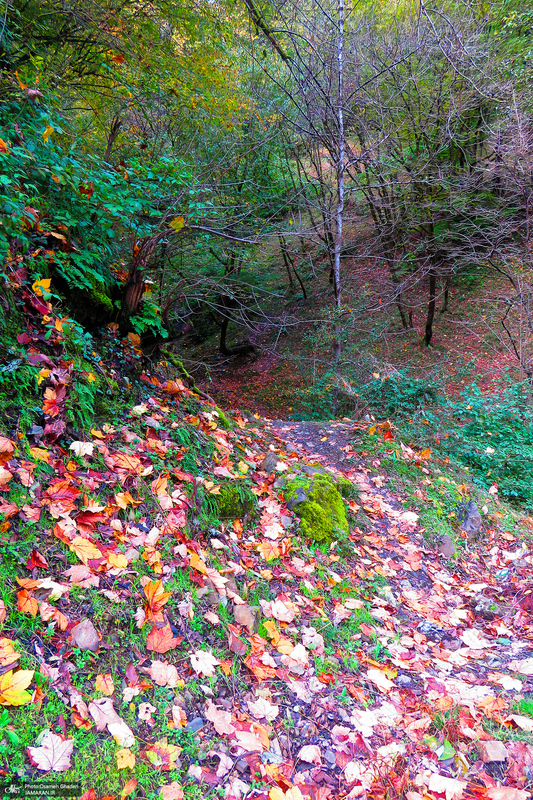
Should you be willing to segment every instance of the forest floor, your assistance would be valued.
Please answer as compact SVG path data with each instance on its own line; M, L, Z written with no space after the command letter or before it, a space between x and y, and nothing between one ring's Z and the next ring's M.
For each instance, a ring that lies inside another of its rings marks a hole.
M401 444L392 428L347 420L329 423L272 421L236 414L229 429L219 412L178 381L161 383L152 377L145 403L127 410L122 421L93 430L67 449L42 441L1 439L3 536L1 674L0 753L4 783L57 776L80 783L86 799L135 796L167 800L219 796L265 800L321 800L349 797L457 800L461 797L526 800L533 785L533 627L531 522L502 505L495 494L475 495L482 512L475 541L461 531L460 510L471 495L465 474L453 475L444 465ZM297 517L283 497L283 475L311 466L350 479L355 491L347 504L351 532L344 542L323 547L299 534ZM255 498L256 514L220 520L216 499L227 485ZM452 537L443 541L436 497L449 505ZM261 469L267 453L275 453L274 465Z
M443 286L439 286L433 339L430 348L423 346L427 304L427 288L424 281L416 283L404 295L405 307L412 310L413 328L402 329L394 302L394 287L387 272L376 258L347 258L344 262L343 303L354 303L353 315L344 318L348 333L343 353L346 364L342 372L355 384L368 381L375 370L384 376L401 372L426 381L429 386L438 386L448 397L457 396L474 382L485 393L518 377L516 358L509 340L501 325L499 310L510 289L499 276L461 275L451 285L447 312L443 312ZM320 383L332 368L331 333L321 322L331 310L332 294L325 265L306 274L299 263L309 297L305 301L297 286L291 287L275 253L264 253L262 268L269 274L269 289L276 298L272 305L272 318L282 318L291 323L281 329L263 322L249 335L257 351L252 354L229 357L218 354L216 334L196 343L187 340L181 354L197 378L198 385L224 406L245 409L267 417L288 419L309 416L310 408L320 416ZM237 342L242 333L236 325L229 325Z

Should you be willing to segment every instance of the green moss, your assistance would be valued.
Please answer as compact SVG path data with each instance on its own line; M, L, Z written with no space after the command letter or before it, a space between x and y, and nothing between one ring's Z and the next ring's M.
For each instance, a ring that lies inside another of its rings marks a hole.
M232 426L231 422L219 407L217 405L216 409L218 416L218 420L221 427L227 430L231 430L233 426Z
M218 511L220 519L234 519L244 517L246 513L250 513L254 509L255 501L255 496L245 486L232 483L222 484L220 492L217 496Z
M346 489L343 480L339 489L333 478L325 473L317 473L310 476L304 475L299 475L289 479L284 491L284 495L287 502L302 499L294 505L294 510L300 518L300 523L303 534L316 541L329 542L333 540L345 538L350 533L341 491Z
M113 304L110 298L105 293L101 291L93 290L90 294L92 301L96 304L100 306L111 316L113 312Z

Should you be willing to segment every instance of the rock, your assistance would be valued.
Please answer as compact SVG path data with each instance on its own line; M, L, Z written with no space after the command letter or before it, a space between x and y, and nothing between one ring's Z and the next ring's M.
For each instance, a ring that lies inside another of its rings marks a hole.
M260 470L267 472L273 472L275 469L281 457L270 450L265 456L260 465Z
M289 500L287 504L287 508L292 512L296 506L300 503L308 501L308 496L302 487L299 487L297 491Z
M330 750L326 750L324 754L324 759L330 766L334 766L336 763L336 755L334 751Z
M461 640L457 639L449 638L451 639L446 639L442 640L442 644L445 649L452 652L458 650L463 646Z
M478 742L478 747L482 761L485 763L490 762L503 762L507 760L508 754L504 743L498 740L489 740L489 741Z
M346 539L349 533L349 528L344 504L340 489L343 488L340 481L336 482L329 474L318 472L310 476L300 473L289 477L284 491L284 497L290 510L294 509L300 520L300 527L304 536L316 541L330 542L334 540Z
M501 610L498 604L490 598L480 594L470 599L470 605L474 612L486 620L490 621L497 617L501 616Z
M285 484L285 477L281 476L274 481L273 486L274 489L278 490L282 489Z
M194 733L198 732L204 725L204 721L201 717L197 717L192 720L185 726L185 730Z
M379 587L376 594L384 600L391 606L394 608L398 608L398 603L389 585L384 585L386 586Z
M86 618L73 627L71 633L71 642L72 646L77 647L82 650L89 650L93 652L97 651L99 647L100 641L98 633L93 624L88 618Z
M471 500L466 507L464 518L461 522L461 527L464 532L472 536L474 536L479 533L482 525L482 517L476 504Z
M430 640L436 642L441 642L445 637L447 632L444 628L428 620L423 620L417 627L418 630Z
M439 537L438 550L445 558L449 559L455 557L455 545L452 538L447 533Z
M254 633L257 611L246 604L242 605L234 605L234 614L235 622L239 625L246 627L251 636Z

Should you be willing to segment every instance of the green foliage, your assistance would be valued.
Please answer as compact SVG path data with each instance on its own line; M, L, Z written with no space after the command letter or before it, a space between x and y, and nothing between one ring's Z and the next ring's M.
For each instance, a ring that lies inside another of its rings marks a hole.
M417 378L404 371L400 371L386 378L376 378L361 388L359 393L361 402L369 407L378 414L387 416L392 415L396 416L411 415L422 408L435 402L438 392L438 384L434 378L430 381Z
M447 419L450 425L448 432L440 441L438 448L440 452L456 459L471 469L478 484L486 489L496 482L500 495L512 502L523 504L529 509L533 509L533 413L530 402L528 386L518 385L502 389L499 393L486 397L475 384L457 401L447 401ZM434 425L442 424L442 415L433 413L430 420Z
M219 494L215 495L220 519L231 519L242 518L248 513L252 512L256 503L256 498L245 484L236 482L226 482L221 485Z

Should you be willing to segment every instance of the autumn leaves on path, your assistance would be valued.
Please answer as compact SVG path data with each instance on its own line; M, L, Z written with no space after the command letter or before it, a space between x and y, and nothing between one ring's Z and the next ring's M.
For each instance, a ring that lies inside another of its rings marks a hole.
M4 553L26 553L10 561L11 574L3 578L0 702L7 710L3 771L6 778L36 779L56 772L82 781L86 799L130 796L171 798L210 796L267 800L323 800L348 797L454 800L461 797L524 800L529 796L533 722L526 706L533 670L530 583L532 560L526 545L486 525L481 541L452 563L426 545L416 514L390 490L379 460L366 458L351 441L355 423L281 423L235 418L230 431L215 408L204 404L180 382L161 383L151 378L146 401L130 410L126 423L94 430L65 449L54 442L37 445L7 437L0 441ZM322 549L300 535L297 518L287 507L279 479L294 467L315 464L342 471L358 490L346 506L353 515L362 513L365 525L352 523L348 540ZM256 512L218 519L219 497L229 487L255 498ZM273 453L272 472L261 468L267 452ZM404 447L398 457L417 458Z

